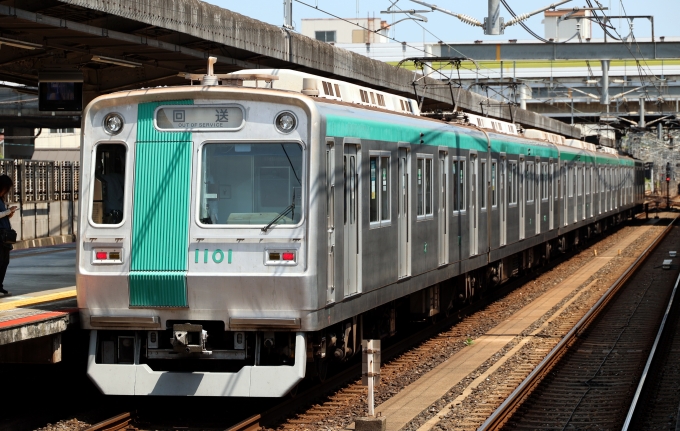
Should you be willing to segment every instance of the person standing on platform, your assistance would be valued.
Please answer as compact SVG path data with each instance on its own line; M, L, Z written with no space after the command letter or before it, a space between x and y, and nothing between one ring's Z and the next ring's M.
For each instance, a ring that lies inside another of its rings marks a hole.
M8 175L0 175L0 229L12 229L9 219L12 218L17 208L15 205L7 208L4 201L7 195L11 190L13 186L13 181ZM14 247L8 243L2 243L0 246L0 294L7 295L11 295L4 287L3 283L10 260L10 252Z

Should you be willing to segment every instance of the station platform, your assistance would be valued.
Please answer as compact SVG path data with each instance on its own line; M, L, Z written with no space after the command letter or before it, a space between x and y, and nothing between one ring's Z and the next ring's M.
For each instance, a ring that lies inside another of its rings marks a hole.
M63 245L11 251L11 260L4 283L5 289L11 292L11 296L0 297L0 363L53 363L61 361L61 334L72 328L77 328L78 318L75 283L75 243Z

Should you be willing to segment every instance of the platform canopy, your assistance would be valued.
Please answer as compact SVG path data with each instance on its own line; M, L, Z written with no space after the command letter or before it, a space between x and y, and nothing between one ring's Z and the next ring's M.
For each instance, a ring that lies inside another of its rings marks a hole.
M216 73L226 73L248 68L288 68L356 83L395 94L413 97L417 74L304 36L198 0L93 0L0 0L0 79L35 86L41 71L58 68L82 70L84 80L83 95L85 103L99 95L121 90L164 85L177 85L185 82L177 73L204 73L208 56L217 56ZM580 137L580 130L559 121L490 100L477 94L462 90L455 93L455 103L462 109L573 137ZM423 109L451 109L453 105L451 88L438 80L426 78L418 81L418 95L424 96ZM0 121L9 119L0 106ZM27 109L21 114L25 117L36 114Z

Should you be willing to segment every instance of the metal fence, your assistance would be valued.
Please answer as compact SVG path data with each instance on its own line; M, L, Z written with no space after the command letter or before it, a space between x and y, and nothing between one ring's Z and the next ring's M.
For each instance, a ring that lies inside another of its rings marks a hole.
M20 240L33 240L43 238L73 235L77 230L80 168L79 162L66 162L23 160L6 160L0 160L0 174L5 174L12 178L14 187L11 193L5 197L6 206L15 205L20 208L10 221Z

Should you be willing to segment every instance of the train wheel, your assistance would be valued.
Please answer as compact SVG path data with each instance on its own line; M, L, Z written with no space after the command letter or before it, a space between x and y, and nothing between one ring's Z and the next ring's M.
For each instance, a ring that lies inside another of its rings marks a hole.
M315 360L315 364L317 376L320 382L323 383L326 381L328 373L329 361L324 358L325 359L319 359Z
M297 395L300 384L296 384L289 392L287 395L291 398L295 398Z

